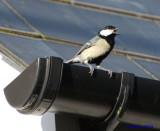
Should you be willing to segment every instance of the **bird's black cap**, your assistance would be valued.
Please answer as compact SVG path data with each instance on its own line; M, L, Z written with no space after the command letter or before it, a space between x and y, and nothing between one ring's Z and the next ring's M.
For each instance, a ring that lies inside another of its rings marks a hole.
M116 29L117 27L109 25L110 26L105 26L104 30L105 29Z

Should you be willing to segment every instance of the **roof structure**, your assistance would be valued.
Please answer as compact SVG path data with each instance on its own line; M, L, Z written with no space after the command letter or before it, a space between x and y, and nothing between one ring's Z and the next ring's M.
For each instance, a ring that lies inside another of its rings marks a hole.
M60 1L53 0L17 0L13 1L9 0L1 0L0 3L1 16L0 27L0 51L11 57L17 57L13 59L25 66L27 66L33 62L37 57L57 56L66 60L71 58L83 44L96 35L99 29L106 25L113 25L119 27L120 36L116 37L116 44L112 54L101 64L105 67L109 68L115 72L119 72L124 71L133 73L138 76L157 80L160 79L160 74L157 72L160 68L160 55L159 50L160 46L159 43L160 39L159 34L160 34L159 23L160 18L158 12L159 12L158 1L152 2L154 8L151 8L151 2L148 0L147 2L142 0L138 2L132 1L103 1L105 0L97 1L89 1L85 0L81 1L68 1L64 0Z

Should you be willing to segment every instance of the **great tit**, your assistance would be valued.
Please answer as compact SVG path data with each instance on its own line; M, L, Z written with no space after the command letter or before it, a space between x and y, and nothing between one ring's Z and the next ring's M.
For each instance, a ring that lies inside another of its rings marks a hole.
M112 71L101 67L100 64L104 58L106 58L113 48L115 43L114 39L116 35L119 35L119 33L115 32L119 29L118 28L110 25L111 26L106 26L98 32L98 35L97 35L89 41L84 45L82 47L76 54L73 58L67 61L66 63L81 63L87 65L90 69L89 73L90 73L92 77L94 70L94 68L89 64L96 64L97 69L101 69L102 70L107 71L110 77L112 76Z

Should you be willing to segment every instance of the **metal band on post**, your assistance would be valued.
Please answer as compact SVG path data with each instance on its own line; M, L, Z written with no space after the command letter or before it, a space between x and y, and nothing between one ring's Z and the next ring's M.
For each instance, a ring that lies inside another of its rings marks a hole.
M106 127L106 131L113 131L119 123L120 122L119 119L120 118L122 117L127 107L130 95L131 97L133 93L134 81L134 76L135 75L124 72L122 72L121 83L121 85L118 97L117 98L117 102L116 102L114 107L113 109L107 117L104 122L104 123Z

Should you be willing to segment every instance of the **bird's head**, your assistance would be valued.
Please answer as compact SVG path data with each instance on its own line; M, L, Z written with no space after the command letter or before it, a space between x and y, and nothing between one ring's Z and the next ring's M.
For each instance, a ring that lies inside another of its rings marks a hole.
M119 35L119 33L115 32L119 29L117 27L111 26L105 26L104 28L99 31L99 36L106 38L106 37L111 36L116 37L114 36Z

